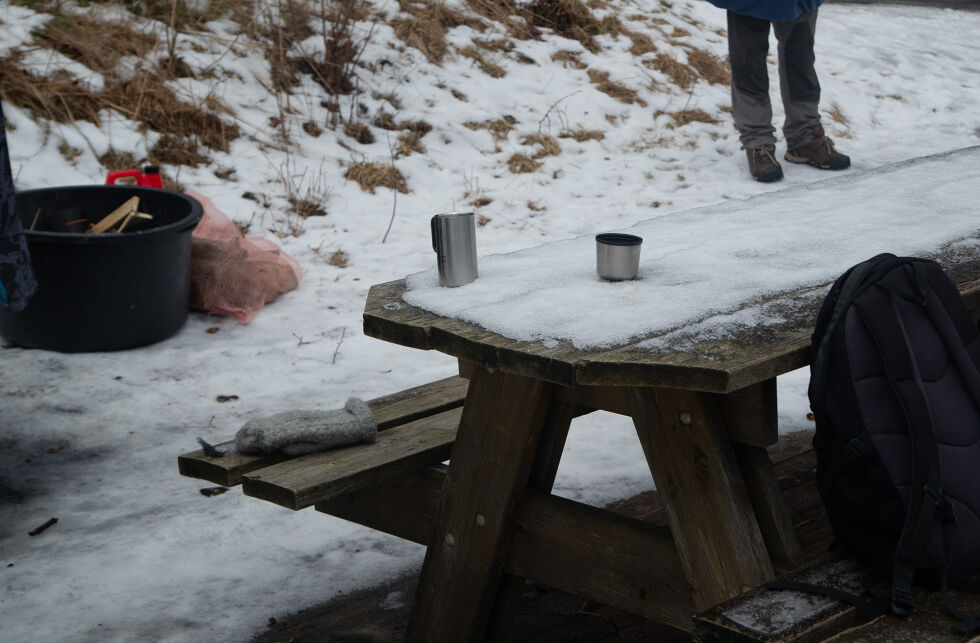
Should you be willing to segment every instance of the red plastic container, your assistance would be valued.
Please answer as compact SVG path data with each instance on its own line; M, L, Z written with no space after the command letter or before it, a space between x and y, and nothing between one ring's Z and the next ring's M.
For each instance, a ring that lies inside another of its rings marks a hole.
M142 172L138 169L129 169L109 172L106 178L105 185L113 185L119 179L129 177L136 179L138 185L144 187L163 188L158 166L148 165L143 168Z

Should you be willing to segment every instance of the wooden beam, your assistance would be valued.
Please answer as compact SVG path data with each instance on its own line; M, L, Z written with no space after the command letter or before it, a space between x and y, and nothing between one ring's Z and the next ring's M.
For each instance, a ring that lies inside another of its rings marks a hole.
M687 576L694 588L695 603L700 610L719 603L774 578L772 565L731 447L715 397L707 393L649 388L630 388L628 395L637 432L656 484L664 502L676 546Z
M539 492L530 491L525 495L503 571L511 576L524 578L690 631L695 610L692 594L668 529L606 510ZM433 543L436 515L446 467L439 465L417 472L407 473L384 484L354 492L316 505L317 510L428 546Z
M426 554L407 631L407 639L421 641L472 641L480 637L485 630L505 561L512 528L522 501L551 400L550 386L541 381L496 371L476 370L472 376L442 495L435 537Z

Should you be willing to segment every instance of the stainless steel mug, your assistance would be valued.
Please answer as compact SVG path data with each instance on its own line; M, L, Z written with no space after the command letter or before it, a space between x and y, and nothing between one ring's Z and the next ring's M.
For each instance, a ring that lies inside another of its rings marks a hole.
M473 212L466 213L438 214L431 218L431 232L433 248L437 254L437 261L440 285L451 287L460 286L474 281L478 277L475 225L475 217Z
M634 235L619 233L604 233L596 235L597 251L596 265L598 274L602 279L614 281L631 280L638 276L640 251L643 238Z

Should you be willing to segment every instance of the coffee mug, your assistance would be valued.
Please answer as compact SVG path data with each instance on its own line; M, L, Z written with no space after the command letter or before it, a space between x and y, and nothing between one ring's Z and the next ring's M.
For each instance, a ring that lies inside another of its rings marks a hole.
M433 249L437 254L437 262L440 286L457 287L474 281L478 275L475 229L475 217L473 212L464 213L438 214L433 216L430 223Z
M642 238L634 235L619 233L605 233L596 235L597 252L596 259L597 273L603 279L613 281L631 280L638 277L640 252Z

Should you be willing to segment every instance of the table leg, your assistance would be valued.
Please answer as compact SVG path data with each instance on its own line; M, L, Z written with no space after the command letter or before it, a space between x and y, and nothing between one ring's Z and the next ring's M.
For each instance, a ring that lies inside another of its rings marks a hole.
M655 388L629 388L627 395L637 432L657 487L664 502L676 547L686 574L693 588L696 608L703 609L712 606L768 581L774 577L772 565L757 522L716 401L712 395L698 392Z
M572 419L577 415L577 405L556 401L552 403L547 416L543 433L526 488L549 493L553 486ZM486 641L510 641L512 625L519 611L524 591L525 579L505 573L502 577L496 595L484 639Z
M551 386L539 380L503 373L477 369L472 375L440 502L438 524L424 561L407 634L408 640L438 643L476 640L483 638L506 557L511 531L523 498L551 402Z

